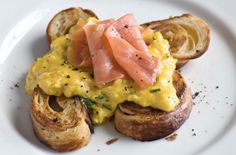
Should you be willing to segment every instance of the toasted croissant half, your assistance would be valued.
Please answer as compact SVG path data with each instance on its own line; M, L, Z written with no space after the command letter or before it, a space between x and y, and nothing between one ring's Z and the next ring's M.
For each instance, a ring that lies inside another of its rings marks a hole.
M162 138L172 133L180 127L185 121L189 117L192 107L192 98L190 88L186 84L181 74L176 71L173 76L173 84L176 90L178 98L179 98L180 102L177 106L174 111L170 112L166 112L149 107L142 107L132 102L125 102L119 105L116 111L115 110L114 121L115 127L117 131L125 135L141 141L150 141Z
M70 28L77 23L79 19L88 19L89 17L93 17L98 18L94 12L90 10L81 8L82 7L79 7L75 8L69 8L61 11L54 16L49 23L46 30L47 38L50 44L55 38L67 34Z
M194 16L190 14L184 14L180 16L170 17L169 19L154 21L143 24L141 26L149 28L155 31L159 31L162 33L163 37L169 41L171 54L174 58L178 59L177 66L177 68L179 68L185 64L190 60L196 58L197 58L206 52L208 48L210 40L210 31L208 25L205 21L198 17Z
M90 139L91 134L93 131L93 127L87 112L85 105L81 102L79 98L54 97L46 95L41 89L37 88L33 91L32 100L30 111L31 117L34 131L39 140L53 149L57 151L63 152L73 150L87 145Z

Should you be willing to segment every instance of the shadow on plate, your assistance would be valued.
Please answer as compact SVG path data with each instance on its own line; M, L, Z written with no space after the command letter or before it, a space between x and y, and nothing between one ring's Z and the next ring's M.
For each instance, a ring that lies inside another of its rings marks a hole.
M13 124L22 137L27 140L30 144L32 144L40 149L47 151L51 151L49 148L44 145L35 137L32 127L29 113L30 101L30 97L28 96L26 96L24 87L25 85L25 80L26 74L24 74L19 80L19 88L15 89L18 91L14 94L17 94L15 99L17 103L18 106L17 107L13 112L14 116L14 120Z
M27 74L25 73L18 80L19 86L19 88L13 88L16 90L12 93L15 93L16 95L15 101L17 102L17 107L13 112L14 116L14 120L13 124L16 128L18 132L22 135L22 137L35 146L40 149L49 152L53 152L53 151L40 142L35 136L32 127L29 113L30 101L30 96L26 95L25 88L25 79ZM32 47L30 48L32 52L33 58L35 59L44 55L48 50L48 44L45 36L42 36L31 42Z
M49 51L49 44L47 40L45 35L42 35L40 36L33 41L32 41L31 45L32 45L31 49L33 58L36 59L43 56L44 55Z

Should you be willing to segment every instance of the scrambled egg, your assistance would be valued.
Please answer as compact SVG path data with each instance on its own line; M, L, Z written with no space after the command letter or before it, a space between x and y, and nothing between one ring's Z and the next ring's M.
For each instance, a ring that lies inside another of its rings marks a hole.
M178 98L176 95L176 91L172 83L172 77L175 67L176 60L170 56L169 49L169 45L167 39L166 41L158 31L154 33L148 33L143 36L145 42L149 45L148 47L151 54L160 58L159 70L155 84L144 90L139 89L134 82L126 79L119 79L102 86L97 86L94 81L92 73L83 71L78 68L75 68L66 61L66 57L67 41L66 37L60 37L53 41L51 45L51 51L41 58L38 58L29 71L26 80L26 90L28 94L31 94L36 86L39 86L46 94L58 96L64 95L67 97L80 96L83 101L88 102L91 109L91 118L95 124L99 124L103 122L108 118L112 116L118 104L127 101L132 101L144 107L149 106L166 111L172 111L179 102Z

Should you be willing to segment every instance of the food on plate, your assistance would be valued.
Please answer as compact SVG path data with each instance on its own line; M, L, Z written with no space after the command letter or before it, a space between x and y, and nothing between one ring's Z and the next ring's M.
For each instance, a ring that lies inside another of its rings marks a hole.
M178 60L177 65L177 69L181 67L189 61L189 60L197 58L206 52L208 48L210 40L210 31L208 25L205 21L200 18L190 14L182 14L184 15L171 17L168 19L154 21L143 24L142 25L142 26L150 28L156 31L158 31L162 33L163 37L169 41L171 55Z
M174 111L168 112L162 111L158 109L155 109L151 107L142 107L132 102L125 102L119 105L114 115L114 120L115 128L121 133L127 136L129 136L135 139L143 141L148 141L162 138L172 133L180 127L185 121L189 117L192 107L192 97L190 89L186 84L182 76L179 72L175 71L173 75L173 84L176 90L176 92L180 102L176 107Z
M172 49L175 44L165 39L162 31L158 31L151 26L155 24L138 25L134 18L133 14L129 13L117 19L98 20L97 16L91 11L80 8L70 8L60 12L53 17L47 28L47 37L50 44L50 51L42 57L37 59L29 70L26 80L26 92L32 95L32 99L30 112L34 130L39 140L55 150L60 151L69 151L86 145L89 141L90 137L93 132L93 125L98 125L103 123L114 116L114 120L115 128L121 133L138 140L147 141L158 139L166 136L172 133L180 127L189 116L192 106L192 98L190 89L185 82L181 74L175 70L177 59L174 58ZM188 61L188 59L181 59L181 61ZM181 55L190 55L186 52ZM176 33L177 37L173 37L178 38L179 33Z
M32 119L32 122L35 133L39 140L46 144L55 150L62 152L67 151L73 150L73 149L82 147L88 144L91 134L93 131L93 127L85 106L80 100L80 99L75 97L73 98L66 98L62 96L61 97L49 96L44 93L40 88L36 88L32 95L32 102L30 110L30 114Z
M87 9L84 9L80 7L76 7L78 8L69 8L61 11L54 16L49 23L46 31L47 33L47 38L50 44L54 39L55 39L60 36L67 34L70 28L77 23L79 19L83 19L85 20L89 18L89 17L93 17L97 18L96 14L92 11Z

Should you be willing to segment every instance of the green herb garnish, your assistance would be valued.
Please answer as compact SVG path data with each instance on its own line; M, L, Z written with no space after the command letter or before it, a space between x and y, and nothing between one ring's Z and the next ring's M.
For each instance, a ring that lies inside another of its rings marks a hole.
M153 93L161 91L161 89L159 88L155 89L150 90L151 93Z
M108 110L112 111L111 107L110 107L107 105L103 104L102 106Z
M104 99L104 96L102 95L98 95L100 96L96 96L95 99Z
M95 97L96 102L100 103L104 103L109 101L109 97L105 94L101 94L103 95L99 95Z
M89 111L90 112L92 112L92 107L95 102L85 97L81 96L80 97L81 101L84 103Z

